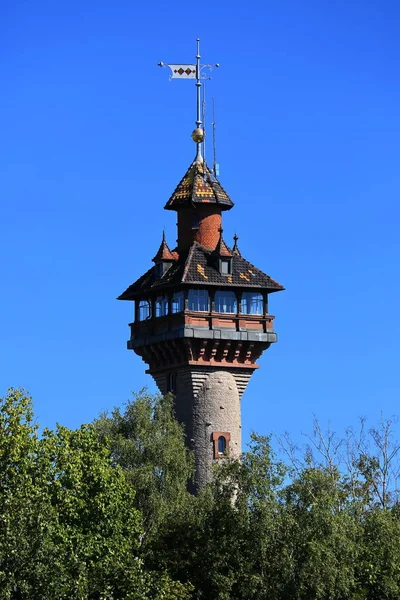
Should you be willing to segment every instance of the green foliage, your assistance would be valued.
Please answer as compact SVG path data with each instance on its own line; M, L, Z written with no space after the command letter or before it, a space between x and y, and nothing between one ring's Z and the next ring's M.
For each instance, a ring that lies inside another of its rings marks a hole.
M400 512L397 487L399 445L393 440L391 422L383 422L369 433L349 431L345 440L337 440L331 431L325 436L316 421L308 447L300 455L285 438L286 463L274 454L269 437L253 435L249 449L240 461L220 460L211 483L195 498L185 490L193 463L184 445L184 433L173 417L173 398L155 398L142 393L124 407L74 431L60 426L39 436L33 417L31 400L22 390L10 390L0 404L0 600L390 600L400 599Z
M156 574L146 571L138 550L143 532L140 512L134 508L135 494L133 487L127 481L122 468L111 461L109 447L99 436L93 426L83 426L75 431L59 426L56 431L45 430L40 438L33 417L31 399L23 391L11 389L0 403L0 600L58 600L65 599L88 600L142 600L146 598L173 600L188 598L189 588L171 580L166 573Z
M168 521L154 544L152 559L180 581L191 581L196 591L194 597L227 600L395 600L400 597L400 558L399 511L396 504L389 507L378 506L373 495L354 496L348 484L349 473L342 472L330 461L317 466L308 453L304 466L295 470L278 460L270 447L270 439L253 435L249 452L243 455L242 461L227 461L216 470L213 483L181 511ZM368 485L359 472L358 488Z
M192 474L194 460L185 447L183 429L174 418L173 409L173 399L171 395L154 397L142 391L125 405L124 412L116 407L111 414L102 414L95 422L95 426L101 438L109 441L114 462L121 466L136 492L134 504L141 512L143 519L143 528L142 545L146 545L151 538L156 535L160 524L170 515L175 513L178 508L187 498L187 483Z

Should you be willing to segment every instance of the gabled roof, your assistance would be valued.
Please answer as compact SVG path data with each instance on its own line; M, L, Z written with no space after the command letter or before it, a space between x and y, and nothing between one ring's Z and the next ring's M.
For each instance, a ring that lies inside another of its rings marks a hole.
M171 252L170 248L166 242L165 233L163 233L162 241L158 250L152 261L156 263L163 261L173 261L177 260L178 256L177 252Z
M154 267L148 271L119 296L119 300L132 300L141 295L154 292L155 293L174 286L184 285L230 287L235 288L255 288L266 290L270 293L283 290L283 286L257 268L238 254L232 254L232 272L228 275L221 274L218 269L217 255L194 242L185 260L177 260L160 279L156 279Z
M183 178L164 207L166 210L178 210L183 207L210 203L218 205L221 210L228 210L234 206L232 201L212 172L206 164L196 159L191 165Z

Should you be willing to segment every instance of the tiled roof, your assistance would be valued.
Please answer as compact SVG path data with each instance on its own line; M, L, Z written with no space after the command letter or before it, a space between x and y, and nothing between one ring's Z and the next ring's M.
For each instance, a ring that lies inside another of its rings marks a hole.
M266 289L273 291L284 290L283 286L257 268L241 256L237 255L232 255L232 271L230 275L221 275L218 269L218 265L212 260L212 253L206 251L196 243L194 243L189 253L186 263L184 276L181 282L192 284L202 284L207 283L210 285L240 287L254 287Z
M232 255L232 251L226 244L222 236L222 229L219 241L215 250L214 249L214 253L218 256L225 257L231 257Z
M158 250L155 256L152 260L156 263L164 260L167 261L173 261L177 260L178 256L177 252L171 252L171 251L167 243L166 244L165 234L163 233L162 241Z
M237 253L232 256L232 272L228 275L221 275L218 269L218 258L215 253L208 251L195 242L190 249L186 259L175 262L160 279L155 279L154 266L128 288L118 299L125 300L131 300L140 295L158 291L163 289L186 284L200 286L236 287L265 289L270 292L284 290L283 286L254 266Z
M223 188L207 165L202 162L194 161L191 165L183 178L166 204L164 208L168 210L177 210L186 205L194 205L198 204L211 203L219 205L222 210L228 210L233 207L233 203Z

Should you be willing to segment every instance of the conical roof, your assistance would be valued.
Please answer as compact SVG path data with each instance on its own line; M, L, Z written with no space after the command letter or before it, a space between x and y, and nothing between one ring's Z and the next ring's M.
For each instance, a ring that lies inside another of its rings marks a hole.
M178 210L187 206L192 206L202 204L215 204L219 206L221 210L228 210L234 206L232 201L212 172L206 164L199 160L195 160L190 166L185 175L179 183L172 195L164 207L166 210Z
M158 250L156 254L152 260L156 263L163 261L172 261L177 260L178 256L176 252L171 252L171 251L166 241L165 233L163 233L162 241Z

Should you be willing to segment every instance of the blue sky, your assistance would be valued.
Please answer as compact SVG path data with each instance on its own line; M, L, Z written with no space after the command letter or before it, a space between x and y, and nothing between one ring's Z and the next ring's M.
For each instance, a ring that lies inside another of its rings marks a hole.
M172 246L176 238L174 214L161 209L195 155L190 135L195 121L195 90L191 82L169 82L167 71L157 68L157 62L193 62L196 36L201 36L203 62L220 62L206 93L215 97L217 116L217 148L221 182L236 204L224 220L224 235L228 242L237 230L242 255L286 286L286 292L272 295L270 305L280 341L264 354L242 401L245 439L252 428L261 433L289 431L296 438L311 428L313 412L340 431L363 414L372 426L383 412L388 417L399 412L399 277L400 105L398 3L386 0L285 2L217 3L98 1L12 1L0 3L1 142L0 147L1 238L0 387L25 386L33 395L40 425L53 427L57 421L73 428L94 418L99 411L121 403L144 385L156 390L140 359L125 349L132 306L114 299L147 268L159 244L163 227Z

